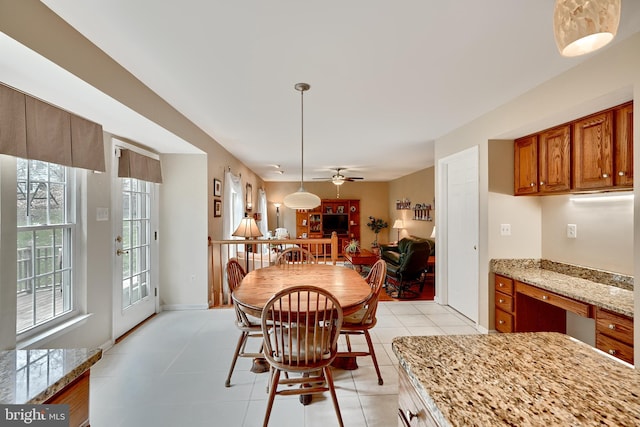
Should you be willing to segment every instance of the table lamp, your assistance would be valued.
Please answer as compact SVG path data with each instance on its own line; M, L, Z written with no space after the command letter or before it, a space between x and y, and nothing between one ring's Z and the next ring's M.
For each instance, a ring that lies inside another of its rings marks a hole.
M402 229L404 228L404 224L402 219L396 219L392 227L393 228L398 229L397 236L398 234L397 242L399 242L400 229Z
M237 229L233 232L232 236L248 238L262 237L262 234L260 231L254 218L252 217L245 216L241 221ZM248 273L249 267L248 254L247 245L245 245L245 250L246 270Z

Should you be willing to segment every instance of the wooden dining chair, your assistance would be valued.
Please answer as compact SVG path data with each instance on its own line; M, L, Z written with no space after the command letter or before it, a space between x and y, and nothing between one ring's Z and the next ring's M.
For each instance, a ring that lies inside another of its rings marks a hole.
M330 365L336 356L338 338L343 319L343 313L338 301L331 293L315 286L294 286L279 291L269 299L262 311L262 329L264 344L264 354L271 367L268 402L263 427L267 427L273 404L276 395L311 395L329 391L340 426L343 424L335 389ZM281 372L285 372L285 377L281 378ZM300 385L291 389L290 385ZM302 374L297 376L289 374Z
M238 357L247 357L257 359L264 359L261 344L259 353L246 352L246 347L249 338L262 338L262 328L259 319L251 320L249 316L238 307L235 303L233 303L236 317L235 324L241 333L239 337L227 378L225 382L225 387L230 387L231 383L231 379ZM228 282L231 294L239 287L242 280L246 274L243 268L236 259L230 259L227 264L227 274Z
M314 255L308 249L300 247L292 247L287 249L280 253L276 259L275 264L277 265L290 263L307 264L311 264L316 263L316 259Z
M347 352L338 352L337 357L348 357L371 356L378 378L378 384L383 386L383 381L377 360L372 340L369 332L377 323L376 315L380 292L385 282L386 274L386 262L380 258L373 266L365 279L371 287L371 294L364 307L352 315L345 316L341 330L341 334L345 336L347 347ZM350 339L350 335L364 335L368 346L368 352L362 351L358 352L352 351Z

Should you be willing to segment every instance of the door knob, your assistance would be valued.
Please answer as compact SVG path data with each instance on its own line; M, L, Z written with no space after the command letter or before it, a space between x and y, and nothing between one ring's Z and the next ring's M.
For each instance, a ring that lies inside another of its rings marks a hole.
M128 250L124 251L120 249L117 249L116 251L116 255L119 256L120 256L124 254L128 254L129 252Z

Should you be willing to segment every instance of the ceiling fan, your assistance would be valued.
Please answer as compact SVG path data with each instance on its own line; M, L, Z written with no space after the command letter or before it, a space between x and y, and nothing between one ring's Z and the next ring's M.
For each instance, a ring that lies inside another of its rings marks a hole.
M357 177L345 176L340 172L346 170L345 168L335 168L336 173L329 178L313 178L317 180L321 180L330 181L337 186L341 185L345 182L351 182L357 180L361 180L365 178L361 177Z

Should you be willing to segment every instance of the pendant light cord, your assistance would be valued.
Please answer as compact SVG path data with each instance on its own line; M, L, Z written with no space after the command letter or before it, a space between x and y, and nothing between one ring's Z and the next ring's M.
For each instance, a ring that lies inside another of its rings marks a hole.
M301 96L301 187L299 188L303 189L304 175L304 104L303 100L304 94L304 90L300 90Z

